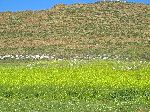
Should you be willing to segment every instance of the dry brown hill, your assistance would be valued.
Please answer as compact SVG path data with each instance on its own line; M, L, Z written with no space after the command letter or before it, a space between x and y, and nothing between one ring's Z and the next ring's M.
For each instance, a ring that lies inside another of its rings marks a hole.
M87 4L79 4L67 5L61 4L56 6L51 9L47 10L35 11L13 12L6 12L0 13L0 55L7 54L40 54L44 53L49 54L55 54L55 55L67 57L75 55L95 55L102 54L119 55L122 57L136 58L134 59L140 58L150 60L150 5L130 3L112 2L101 2L103 3Z

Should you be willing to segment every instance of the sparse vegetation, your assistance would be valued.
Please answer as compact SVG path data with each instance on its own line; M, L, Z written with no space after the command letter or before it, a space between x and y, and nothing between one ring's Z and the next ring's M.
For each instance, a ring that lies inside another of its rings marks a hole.
M7 54L41 54L42 51L47 54L56 55L63 54L64 56L75 55L83 55L103 54L124 55L124 57L132 57L129 55L132 55L129 51L135 52L135 56L133 56L133 59L149 59L149 55L147 58L147 54L150 50L149 44L150 30L149 26L150 24L149 20L150 18L150 6L143 4L128 3L118 2L101 2L103 3L87 4L80 4L66 5L64 4L58 5L53 8L48 10L36 11L12 12L8 12L0 13L0 55Z

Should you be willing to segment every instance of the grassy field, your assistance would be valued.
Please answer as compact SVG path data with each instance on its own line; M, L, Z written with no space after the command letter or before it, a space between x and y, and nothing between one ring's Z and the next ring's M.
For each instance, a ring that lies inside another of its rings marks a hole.
M150 109L150 88L150 63L145 61L137 61L129 62L125 61L103 60L52 60L50 61L37 61L21 62L17 63L17 61L12 63L8 63L1 62L0 71L0 111L3 112L36 112L80 112L116 112L148 112Z

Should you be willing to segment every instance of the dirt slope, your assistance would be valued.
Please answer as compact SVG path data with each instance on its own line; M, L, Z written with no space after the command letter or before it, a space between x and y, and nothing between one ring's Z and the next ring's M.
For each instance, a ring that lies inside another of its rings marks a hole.
M81 55L95 55L102 54L121 55L122 57L126 57L138 59L140 58L150 60L150 5L130 3L112 2L101 2L103 3L87 4L79 4L67 5L61 4L56 6L51 9L47 10L35 11L13 12L6 12L0 13L0 55L7 54L43 54L41 53L60 55L64 56Z

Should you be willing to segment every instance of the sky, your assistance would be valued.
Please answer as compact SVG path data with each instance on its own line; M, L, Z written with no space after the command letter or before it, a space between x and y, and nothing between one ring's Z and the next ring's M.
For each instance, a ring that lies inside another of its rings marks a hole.
M54 5L62 3L65 4L83 3L93 3L99 0L0 0L0 12L4 12L8 11L15 12L19 11L34 10L40 10L49 9L53 7ZM131 2L142 3L146 4L150 4L150 0L127 0L125 1Z

